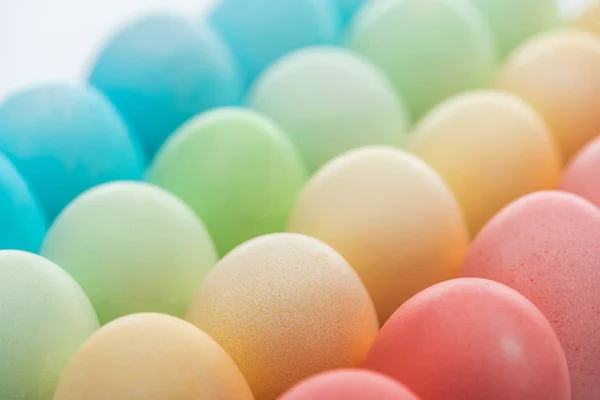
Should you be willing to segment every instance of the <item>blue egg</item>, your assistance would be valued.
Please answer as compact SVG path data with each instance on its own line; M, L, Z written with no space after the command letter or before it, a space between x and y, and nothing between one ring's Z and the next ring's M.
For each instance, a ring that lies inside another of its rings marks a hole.
M366 0L332 0L337 2L340 14L341 22L342 26L344 27L348 26L351 21L356 13L365 2L366 4Z
M222 0L214 9L210 19L212 24L229 45L237 59L244 75L246 87L250 85L255 78L278 58L300 48L315 45L335 44L339 37L339 15L332 2L324 0Z
M144 167L142 153L115 109L104 95L93 88L56 84L35 87L13 94L0 107L0 150L8 156L38 195L48 218L52 220L69 201L90 187L109 181L127 179L141 179Z
M47 228L47 221L36 194L31 189L28 184L5 155L0 152L0 250L12 249L38 253Z
M170 134L191 117L203 111L216 107L241 104L243 96L242 81L237 67L227 47L211 28L205 25L198 25L179 16L167 14L153 14L134 22L112 38L100 53L88 81L107 95L142 142L148 155L152 156Z

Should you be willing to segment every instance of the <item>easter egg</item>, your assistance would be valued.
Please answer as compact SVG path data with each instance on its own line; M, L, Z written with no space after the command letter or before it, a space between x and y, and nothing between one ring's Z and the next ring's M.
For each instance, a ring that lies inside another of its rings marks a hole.
M422 115L436 104L457 93L487 85L495 68L495 52L490 31L481 18L467 2L453 0L397 0L393 1L370 1L359 11L350 28L348 35L348 41L350 48L365 56L373 62L389 77L398 93L406 100L409 111L414 120L419 119Z
M6 156L0 152L0 249L15 249L34 252L38 252L47 228L46 219L37 195L31 189L29 185Z
M347 50L322 47L302 50L284 58L266 71L255 85L249 96L248 102L251 107L276 122L290 138L299 150L310 171L314 171L335 156L358 147L369 145L403 146L407 123L406 115L402 101L395 93L386 78L369 62Z
M348 25L359 10L368 0L333 0L335 5L336 3L340 13L342 28Z
M261 0L220 0L214 8L210 17L210 22L230 47L240 66L247 87L266 68L279 58L295 50L308 46L334 44L339 38L339 17L331 2L322 0L291 0L283 1Z
M600 36L600 1L596 0L588 0L585 4L589 5L583 11L572 23L575 28L580 29Z
M196 24L176 15L164 14L154 14L142 18L127 26L108 41L98 56L89 78L90 83L104 92L116 106L132 129L139 137L149 154L153 155L169 135L187 120L199 112L215 107L240 104L243 94L242 81L232 57L222 41L207 24Z
M441 104L424 118L411 137L410 150L436 170L454 193L463 209L472 234L477 233L489 219L507 204L521 196L539 190L554 188L559 179L562 163L559 151L544 122L530 106L515 96L497 91L483 91L460 95Z
M563 175L559 185L559 189L573 193L583 197L600 207L600 137L591 142L583 148L567 167Z
M550 324L533 304L515 290L495 282L473 278L463 278L440 283L419 293L399 308L383 327L376 339L365 363L365 367L388 375L398 380L424 399L439 400L485 399L490 400L521 399L540 400L571 400L569 375L564 353L557 337Z
M305 168L295 150L282 131L269 120L250 110L238 109L220 109L203 114L183 126L165 145L157 155L147 177L149 181L172 192L189 204L204 222L216 245L218 252L222 255L243 242L260 235L284 230L286 220L296 198L307 178Z
M167 315L149 313L131 315L120 318L103 327L86 341L70 363L59 383L54 400L199 400L253 400L252 394L237 366L222 348L206 334L187 322Z
M347 262L330 247L315 239L298 234L280 233L256 238L239 246L222 259L211 271L201 285L185 317L216 340L235 361L246 378L257 400L273 399L304 378L329 369L358 367L364 360L378 329L376 314L368 294L360 280Z
M600 107L600 41L590 34L572 31L559 31L534 38L515 51L501 72L498 79L498 87L519 96L532 105L545 120L561 149L564 161L568 161L576 153L589 141L597 136L600 131L600 115L597 111Z
M62 372L83 342L98 328L98 321L92 306L82 290L68 274L55 264L39 256L25 252L13 250L1 250L0 255L0 398L7 400L25 399L30 400L46 400L51 399Z
M491 28L496 40L497 46L500 54L505 57L521 44L531 37L556 28L561 25L561 18L556 0L463 0L469 1L484 18Z
M106 323L118 317L132 313L151 311L183 316L198 286L209 269L215 264L217 259L213 244L203 224L183 202L163 190L148 184L136 182L115 182L93 188L74 200L58 217L49 230L42 248L42 254L60 265L80 284L96 308L101 323Z
M328 163L311 179L301 193L288 223L288 230L309 235L321 240L333 247L353 266L371 295L382 324L406 300L428 286L453 277L457 274L468 244L468 234L462 213L456 200L437 174L419 159L403 151L384 147L367 147L346 153Z
M109 181L123 179L140 179L144 165L139 150L117 112L105 97L92 88L54 84L34 87L12 94L0 107L0 148L12 161L38 195L46 213L51 220L76 196L91 187Z
M419 399L401 384L383 375L369 371L348 369L324 372L301 382L284 394L278 400L363 400L367 399L390 400L417 400Z
M554 328L565 351L569 366L574 400L600 398L600 315L600 289L600 211L592 204L575 195L559 192L542 192L527 196L511 204L489 222L477 237L470 248L462 269L462 276L474 276L496 280L517 290L528 298L543 312Z

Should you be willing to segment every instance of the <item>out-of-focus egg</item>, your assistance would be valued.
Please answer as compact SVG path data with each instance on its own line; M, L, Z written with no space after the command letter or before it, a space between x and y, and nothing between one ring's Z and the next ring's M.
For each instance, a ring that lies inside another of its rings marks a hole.
M596 0L591 1L587 1L588 6L572 23L575 28L584 30L593 34L600 35L600 1Z
M77 353L67 368L58 386L54 400L225 400L253 400L251 391L235 363L219 345L206 334L187 322L167 315L147 313L130 315L120 318L103 327L90 338Z
M251 107L279 124L299 150L310 171L315 171L332 158L346 151L367 145L383 145L400 146L404 144L407 121L402 100L398 97L385 76L366 60L347 50L323 47L301 50L277 62L258 80L250 94L248 102Z
M347 369L324 372L302 381L280 397L280 400L365 400L369 399L386 400L418 400L418 398L402 385L392 379L380 374L371 371Z
M554 188L559 179L562 164L559 151L544 122L530 106L517 97L503 92L486 91L469 93L457 96L434 109L420 124L411 137L410 150L436 170L456 196L464 211L472 234L476 234L490 218L506 205L521 196L535 191Z
M333 0L334 4L336 4L340 13L341 23L342 28L345 28L351 21L359 10L368 0Z
M535 108L548 125L562 151L565 163L589 141L597 136L600 131L600 75L600 40L588 33L571 31L559 31L537 37L527 42L513 54L499 75L498 87L521 97Z
M331 1L317 0L288 0L284 1L262 0L220 0L212 11L210 18L211 23L228 44L236 58L247 86L266 68L279 58L295 50L308 46L334 44L339 36L339 16Z
M49 218L54 219L64 206L80 193L93 186L112 180L141 178L144 165L140 150L116 111L106 98L94 89L90 88L55 84L35 87L12 94L0 107L0 148L12 161L38 195Z
M368 147L349 152L333 160L325 166L311 179L302 192L288 223L288 231L303 233L319 239L336 249L356 270L372 297L381 322L385 321L402 303L418 292L433 284L453 277L457 274L468 244L468 234L460 207L450 191L435 172L419 159L403 151L384 147Z
M47 228L47 221L37 196L31 189L29 185L6 156L0 152L0 249L15 249L34 252L38 252Z
M531 37L556 28L562 25L557 0L462 0L470 2L483 17L492 29L497 45L500 54L505 57L521 44Z
M243 244L224 257L211 271L202 284L185 318L214 338L232 357L246 378L256 398L260 400L273 399L301 380L328 369L358 367L364 360L378 329L377 318L372 302L359 278L348 263L330 247L315 239L303 235L281 233L259 237Z
M547 320L533 304L513 289L492 281L472 278L464 278L441 283L419 293L399 308L383 327L376 339L364 366L397 379L424 399L441 400L483 399L490 400L523 399L538 400L571 400L569 375L565 355L556 334Z
M283 231L294 202L307 178L305 168L292 145L281 130L267 119L252 111L241 109L220 109L203 114L182 127L161 149L148 173L148 180L172 192L189 204L203 221L215 242L218 252L223 255L242 242L263 234Z
M202 222L198 220L193 211L177 198L163 190L148 184L132 182L114 182L94 188L74 200L59 216L49 230L42 248L42 254L60 265L80 284L96 308L101 323L106 323L118 317L132 313L151 311L183 316L200 282L217 260L214 246Z
M559 189L579 195L585 198L600 207L600 136L583 148L567 167L559 185Z
M495 69L495 52L490 31L481 18L467 2L448 0L397 0L395 1L371 1L360 10L350 27L348 41L351 48L370 59L389 77L398 93L406 100L412 118L416 120L436 104L457 93L487 85Z
M211 28L205 24L196 24L176 15L164 14L154 14L140 19L127 26L110 40L101 51L91 72L90 83L104 92L116 106L132 129L140 138L149 154L153 155L169 135L188 119L202 111L220 106L237 105L242 101L243 94L242 81L238 70L229 51Z
M559 192L543 192L527 196L511 204L489 222L472 244L462 270L462 276L476 276L495 280L512 287L530 299L546 316L556 331L566 354L571 376L573 400L600 399L600 257L600 211L592 204L575 195ZM551 383L549 378L544 384Z
M60 267L42 257L26 252L11 250L2 250L0 254L0 398L4 400L46 400L51 399L62 372L83 342L98 328L98 321L92 306L82 290Z

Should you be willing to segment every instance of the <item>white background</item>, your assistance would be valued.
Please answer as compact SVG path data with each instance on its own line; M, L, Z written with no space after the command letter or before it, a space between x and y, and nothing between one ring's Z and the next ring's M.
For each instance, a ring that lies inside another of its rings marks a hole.
M22 87L44 81L78 81L85 75L95 53L100 45L118 28L140 14L156 10L170 10L196 17L204 13L218 0L0 0L0 103L9 92ZM588 3L594 0L557 0L566 15L571 16L577 13Z

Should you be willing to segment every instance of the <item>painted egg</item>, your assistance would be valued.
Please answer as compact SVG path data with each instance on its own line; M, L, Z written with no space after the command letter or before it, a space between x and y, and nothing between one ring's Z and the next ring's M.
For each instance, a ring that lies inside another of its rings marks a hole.
M581 150L567 167L560 182L559 189L579 195L585 198L600 207L600 137L591 142Z

